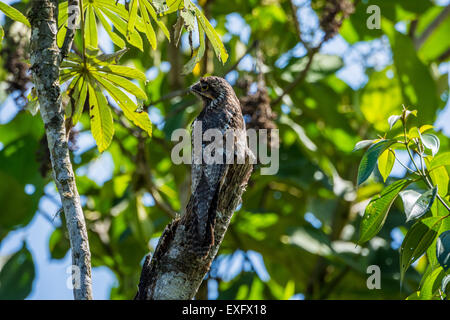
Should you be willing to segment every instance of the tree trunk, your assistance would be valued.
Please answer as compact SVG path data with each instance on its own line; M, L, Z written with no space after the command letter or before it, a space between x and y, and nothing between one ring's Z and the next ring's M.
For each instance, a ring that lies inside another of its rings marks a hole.
M85 222L69 154L66 131L64 123L64 110L61 99L59 81L60 51L58 47L56 38L57 34L58 0L33 0L29 18L31 25L31 49L30 58L33 80L39 100L41 116L45 125L45 129L50 153L54 180L58 189L63 207L68 229L72 254L74 294L75 299L92 299L90 253Z
M201 283L218 251L233 214L240 202L252 170L252 166L247 159L246 164L237 164L230 167L227 174L225 182L220 191L215 228L215 242L205 259L198 258L190 249L192 245L188 242L196 236L189 235L186 227L192 214L191 207L186 207L186 213L180 218L175 219L165 228L151 260L150 255L146 257L141 275L138 292L135 299L140 300L163 300L179 299L186 300L194 297Z

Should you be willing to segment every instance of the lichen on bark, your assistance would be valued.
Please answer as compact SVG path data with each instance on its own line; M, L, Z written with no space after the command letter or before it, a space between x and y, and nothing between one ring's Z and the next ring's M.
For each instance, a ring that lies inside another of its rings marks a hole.
M74 299L92 299L90 253L86 226L70 158L66 131L64 123L64 111L61 99L59 80L60 51L58 47L56 38L57 34L58 0L32 0L32 6L28 16L31 25L30 60L32 75L40 106L40 113L44 123L53 172L53 177L60 196L66 220L72 253L74 295Z

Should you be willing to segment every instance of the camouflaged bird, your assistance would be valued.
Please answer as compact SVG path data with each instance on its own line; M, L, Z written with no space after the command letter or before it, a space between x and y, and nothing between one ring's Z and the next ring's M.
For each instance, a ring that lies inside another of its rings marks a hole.
M214 231L220 190L224 183L229 167L236 164L236 156L246 152L247 148L247 142L245 134L245 123L243 118L239 101L231 85L223 78L212 76L201 79L189 89L203 100L203 109L192 125L192 139L193 143L191 175L191 197L188 205L192 210L192 216L188 228L191 229L193 250L200 258L208 255L210 249L214 244ZM213 162L205 163L203 153L213 141L201 141L201 153L195 153L195 133L200 131L202 136L208 129L217 129L222 135L223 148L214 151L210 155L222 158L222 163ZM232 149L227 147L225 139L227 130L233 130L234 134L230 140L233 145ZM227 161L227 153L232 155L234 162Z

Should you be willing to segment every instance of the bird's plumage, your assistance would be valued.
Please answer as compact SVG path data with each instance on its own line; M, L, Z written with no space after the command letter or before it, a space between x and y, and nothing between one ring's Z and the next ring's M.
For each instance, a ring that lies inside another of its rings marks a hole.
M201 257L207 255L214 242L214 229L220 190L225 180L229 166L234 164L226 164L226 144L225 137L228 129L245 131L245 125L242 114L240 104L232 88L225 79L218 77L201 78L190 90L200 97L203 102L203 109L193 123L192 128L193 142L195 131L201 132L202 136L208 129L216 129L222 134L223 144L223 149L215 150L215 152L221 152L220 157L224 160L220 163L207 164L203 158L203 152L211 142L202 140L200 158L195 152L195 144L193 148L191 175L191 197L189 205L192 209L193 215L191 227L195 229L193 243L194 251ZM233 142L235 154L238 146L246 146L246 136L235 134Z

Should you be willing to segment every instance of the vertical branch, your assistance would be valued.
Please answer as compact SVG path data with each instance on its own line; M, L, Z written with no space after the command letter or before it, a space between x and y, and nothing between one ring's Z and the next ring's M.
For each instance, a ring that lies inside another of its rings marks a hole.
M214 237L215 241L206 258L201 259L192 254L191 247L192 231L187 228L189 221L192 217L193 208L188 204L185 214L180 218L174 219L165 229L150 260L150 254L146 258L142 270L138 291L135 300L168 300L179 299L184 300L193 298L197 292L217 253L229 225L232 216L241 199L252 170L252 164L247 160L245 164L237 164L230 167L226 177L224 186L220 189L216 223L214 230Z
M31 51L30 58L32 74L40 105L40 111L45 127L52 164L54 180L58 189L66 218L72 252L74 295L75 299L92 299L90 254L86 227L80 200L70 159L65 127L64 122L64 111L61 100L59 81L60 50L57 45L57 34L58 0L33 0L29 18L32 30L30 46Z
M69 52L72 46L76 30L76 24L81 11L80 3L79 0L68 0L68 17L67 30L65 38L63 44L61 48L60 57L60 62L62 62Z

